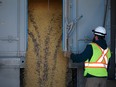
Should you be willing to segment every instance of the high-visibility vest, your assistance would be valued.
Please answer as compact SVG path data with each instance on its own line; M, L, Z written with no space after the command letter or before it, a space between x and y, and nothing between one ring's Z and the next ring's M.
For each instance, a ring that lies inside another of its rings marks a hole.
M100 77L104 77L108 75L107 73L107 69L109 58L111 57L111 53L109 48L105 49L106 50L103 49L95 43L90 43L92 46L93 50L93 54L90 60L86 60L85 63L85 67L84 76L88 75L87 74L87 73L94 76Z

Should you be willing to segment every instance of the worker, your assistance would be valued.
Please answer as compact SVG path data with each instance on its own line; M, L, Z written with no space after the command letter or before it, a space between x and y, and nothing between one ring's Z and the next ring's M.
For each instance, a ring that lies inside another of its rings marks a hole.
M108 47L105 40L106 30L104 27L100 26L98 26L98 27L93 30L92 30L94 34L94 37L92 42L88 44L83 52L79 54L76 54L68 52L66 54L67 57L70 57L73 62L78 63L82 62L86 63L83 65L85 65L84 70L84 76L88 78L87 79L85 87L106 87L106 84L108 73L107 69L110 57L111 57L110 49Z

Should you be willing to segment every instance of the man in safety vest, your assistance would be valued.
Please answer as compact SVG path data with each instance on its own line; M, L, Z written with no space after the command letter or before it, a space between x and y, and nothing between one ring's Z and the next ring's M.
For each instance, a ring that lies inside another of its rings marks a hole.
M106 33L106 29L104 27L100 26L97 27L97 28L93 30L94 34L94 37L92 42L87 45L85 49L81 54L77 54L71 53L71 56L69 52L67 55L71 58L73 62L77 63L81 62L85 62L85 65L84 76L88 78L87 79L86 86L84 87L106 87L106 81L108 74L107 69L109 60L111 56L111 54L110 50L107 46L105 39L104 40Z

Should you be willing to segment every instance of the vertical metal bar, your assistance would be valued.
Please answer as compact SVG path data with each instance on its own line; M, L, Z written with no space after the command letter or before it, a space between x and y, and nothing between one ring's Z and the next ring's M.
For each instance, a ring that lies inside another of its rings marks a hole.
M17 56L21 55L20 54L20 0L17 0L17 36L19 39L17 42Z
M103 27L105 27L106 19L108 7L108 4L109 0L106 0L105 10L104 14Z
M68 17L68 0L63 0L63 51L67 51L68 50L67 45L67 41L68 43L67 38L67 31Z
M73 87L77 87L77 68L73 68L71 69L72 71L72 81Z
M71 44L70 43L71 51L74 53L78 52L77 51L78 46L77 45L77 35L78 37L77 28L77 23L75 23L74 27L73 25L73 30L76 31L72 33L74 34L70 37L72 37L72 42L70 42ZM71 9L71 19L74 20L74 19L78 18L77 15L77 0L73 0L71 4L72 4Z
M115 50L116 46L115 48L115 43L116 35L115 37L116 29L116 9L115 11L116 5L116 0L110 0L111 2L111 49L112 55L111 56L109 70L109 74L108 78L111 79L115 79L115 72L116 74L115 69L115 64L116 66L115 59Z
M24 13L25 19L25 25L24 23L25 28L26 28L24 32L27 32L23 34L25 34L25 40L27 41L24 42L25 46L25 52L28 46L28 0L25 0L24 5L26 5L24 7L24 11L25 15Z

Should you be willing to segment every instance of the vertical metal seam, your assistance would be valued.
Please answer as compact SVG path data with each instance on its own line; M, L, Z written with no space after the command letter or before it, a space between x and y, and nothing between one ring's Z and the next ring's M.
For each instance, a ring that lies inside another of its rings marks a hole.
M17 0L17 36L19 40L17 42L17 55L19 58L20 54L20 0Z

